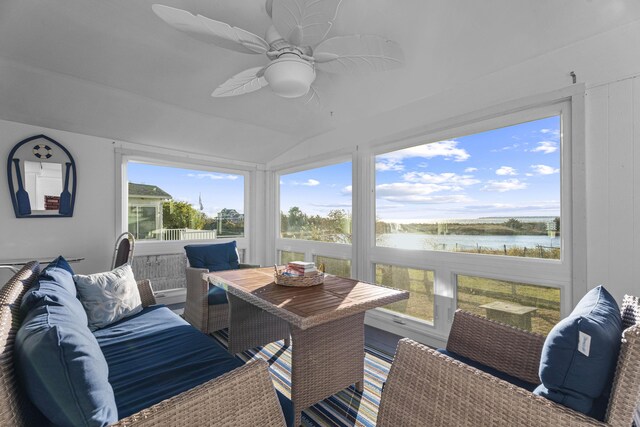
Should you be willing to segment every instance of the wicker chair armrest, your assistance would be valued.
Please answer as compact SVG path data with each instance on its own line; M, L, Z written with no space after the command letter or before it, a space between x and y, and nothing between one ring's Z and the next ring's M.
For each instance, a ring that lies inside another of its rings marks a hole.
M605 424L492 376L462 363L405 337L400 342L383 391L378 415L377 426L423 426L426 419L431 426L525 426L538 427L542 425L565 426L605 426Z
M208 327L209 309L208 300L209 282L202 276L208 272L208 269L190 267L186 266L186 297L184 313L184 319L198 329L205 333L209 333Z
M240 263L239 265L239 269L260 268L261 266L258 264L250 264Z
M446 347L448 351L456 353L531 383L540 383L538 372L542 349L545 337L539 334L526 331L504 324L461 310L456 310L454 319Z
M146 307L157 304L151 285L150 280L146 279L137 282L138 288L140 295L143 308Z
M268 369L268 364L262 360L256 360L203 384L118 421L114 426L156 426L160 425L181 426L202 426L206 425L235 426L285 426L284 418Z

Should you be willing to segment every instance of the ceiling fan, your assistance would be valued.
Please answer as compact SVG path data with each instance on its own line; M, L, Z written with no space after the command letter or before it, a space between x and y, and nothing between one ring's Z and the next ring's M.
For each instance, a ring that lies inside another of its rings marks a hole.
M318 94L311 85L316 77L316 71L335 73L350 73L366 71L381 71L401 67L404 61L402 49L397 43L375 35L354 35L334 37L325 40L336 16L341 0L266 0L266 11L273 21L264 38L222 22L164 5L154 4L151 8L160 18L173 27L199 40L211 43L224 48L248 54L265 54L270 61L266 65L245 70L233 76L213 91L212 97L225 97L241 95L255 91L269 85L275 94L287 98L296 98L309 94L311 98Z

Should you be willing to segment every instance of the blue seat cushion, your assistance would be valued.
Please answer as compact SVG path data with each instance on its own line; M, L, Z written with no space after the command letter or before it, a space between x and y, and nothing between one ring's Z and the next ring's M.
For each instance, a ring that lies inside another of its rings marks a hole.
M217 305L224 304L228 303L227 295L225 290L217 286L210 284L208 294L208 305Z
M622 322L619 307L614 299L603 286L598 286L587 293L576 306L571 314L554 326L546 338L542 352L539 374L543 384L533 392L602 421L607 406L600 403L610 392L620 347L622 330Z
M478 362L460 355L454 352L449 351L445 349L437 349L437 351L463 363L480 370L493 376L501 379L521 388L525 389L529 391L532 391L539 385L531 383L525 381Z
M118 421L118 414L112 388L108 381L108 366L97 342L84 321L79 320L68 307L46 296L28 312L16 336L14 355L17 375L22 386L31 400L53 425L68 426L105 426Z
M236 241L232 241L227 243L219 244L189 245L185 245L185 251L191 267L208 269L210 271L218 271L235 269L239 269L239 261L236 246Z
M211 337L198 331L166 307L162 306L151 306L139 313L96 331L95 335L109 366L109 380L112 385L120 418L126 417L152 405L183 392L243 365L242 361L232 356Z

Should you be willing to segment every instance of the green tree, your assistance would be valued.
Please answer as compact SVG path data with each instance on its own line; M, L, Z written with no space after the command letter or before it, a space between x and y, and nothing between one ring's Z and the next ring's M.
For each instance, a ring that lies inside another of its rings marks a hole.
M170 229L176 229L187 228L200 230L204 228L207 219L205 214L197 210L187 202L171 200L163 203L163 228Z

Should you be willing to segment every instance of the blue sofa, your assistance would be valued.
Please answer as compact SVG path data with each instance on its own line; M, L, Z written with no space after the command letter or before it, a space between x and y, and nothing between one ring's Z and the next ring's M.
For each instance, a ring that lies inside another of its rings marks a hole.
M239 359L229 354L215 339L200 332L164 306L156 305L148 281L138 282L143 307L143 311L91 333L86 325L80 325L72 316L81 315L65 305L75 305L61 296L64 292L42 296L52 276L40 277L40 266L35 261L24 266L0 291L0 341L2 353L0 359L0 425L137 425L286 425L281 405L290 413L290 402L273 388L266 361L256 361L245 364ZM36 330L44 324L33 320L43 315L48 318L45 323L59 322L45 333L28 336L29 328ZM61 347L54 355L43 356L42 343L52 337ZM94 338L99 349L98 362L93 362L90 348ZM100 360L106 361L108 384L99 384L103 369ZM64 337L69 329L79 329L71 340ZM23 296L32 286L37 287L24 300ZM76 346L70 351L68 343Z

